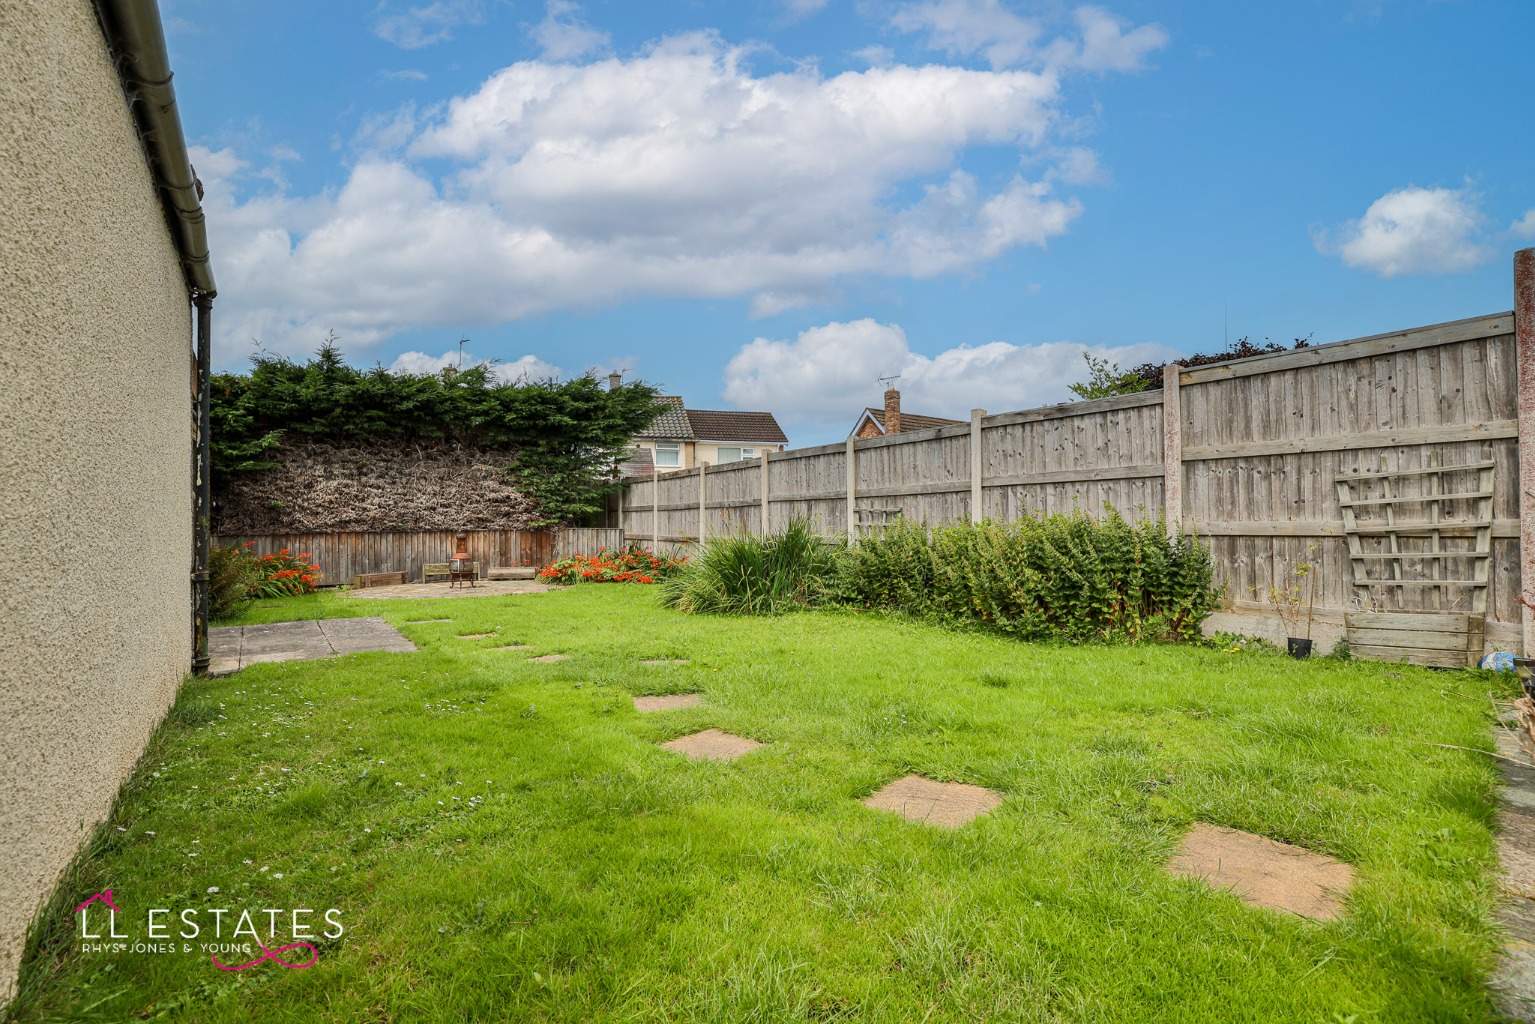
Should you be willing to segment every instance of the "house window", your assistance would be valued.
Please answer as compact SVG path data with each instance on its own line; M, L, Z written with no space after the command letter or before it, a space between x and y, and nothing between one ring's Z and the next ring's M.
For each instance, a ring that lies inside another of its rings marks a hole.
M755 447L719 447L717 457L719 465L755 458Z
M681 447L680 443L657 443L655 449L655 466L660 467L680 467Z

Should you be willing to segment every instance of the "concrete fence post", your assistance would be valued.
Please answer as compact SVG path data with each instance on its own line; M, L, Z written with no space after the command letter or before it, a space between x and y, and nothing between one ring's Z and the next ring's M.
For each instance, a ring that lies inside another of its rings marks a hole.
M982 421L986 414L984 409L976 408L971 410L970 439L970 521L974 524L979 524L982 519L983 488Z
M1164 470L1164 508L1168 534L1174 540L1181 538L1183 518L1182 495L1182 457L1180 383L1181 365L1169 362L1163 369Z
M660 540L659 519L659 504L660 478L659 471L653 467L651 478L652 500L652 517L653 553L658 553Z
M1514 257L1515 315L1517 378L1518 505L1520 524L1520 571L1522 643L1524 657L1535 652L1535 592L1535 435L1535 247L1517 251Z
M706 479L706 464L700 463L698 469L699 495L699 513L698 544L701 549L705 541L707 534Z
M764 538L770 534L770 502L769 479L769 464L770 452L764 450L762 457L760 484L761 496L761 534Z
M846 442L846 520L847 538L850 544L857 541L855 504L856 496L856 439L850 436Z

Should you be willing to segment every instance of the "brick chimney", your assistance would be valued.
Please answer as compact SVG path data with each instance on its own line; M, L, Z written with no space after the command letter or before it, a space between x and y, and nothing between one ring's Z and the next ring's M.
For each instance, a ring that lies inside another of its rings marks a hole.
M890 388L885 391L884 398L884 424L886 436L901 433L900 391L894 388Z
M608 382L610 391L618 389L622 382L622 374L619 372L613 372L608 375Z

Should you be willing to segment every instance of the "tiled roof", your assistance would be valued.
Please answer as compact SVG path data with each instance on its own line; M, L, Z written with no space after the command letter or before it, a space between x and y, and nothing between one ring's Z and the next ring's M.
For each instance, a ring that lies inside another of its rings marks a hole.
M907 432L964 423L966 421L909 413L903 411L900 415L902 432ZM884 409L869 407L865 411L871 416L884 432Z
M651 450L640 446L634 446L624 451L624 457L620 462L618 468L618 475L623 478L653 475L655 470Z
M657 396L657 402L666 403L668 407L664 409L648 427L637 436L642 438L668 440L692 440L696 437L689 425L682 398L677 396Z
M787 437L772 414L768 412L689 410L685 412L692 429L692 436L702 440L715 441L732 441L777 444L787 444Z

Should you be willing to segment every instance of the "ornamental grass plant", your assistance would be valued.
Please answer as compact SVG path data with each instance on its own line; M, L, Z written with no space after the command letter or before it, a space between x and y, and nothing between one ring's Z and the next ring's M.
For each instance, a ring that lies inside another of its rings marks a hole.
M685 570L666 582L662 592L664 604L686 612L744 614L750 615L771 614L813 603L825 595L827 584L837 572L838 549L822 540L805 521L791 521L783 533L767 537L733 536L710 540Z

